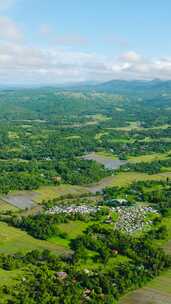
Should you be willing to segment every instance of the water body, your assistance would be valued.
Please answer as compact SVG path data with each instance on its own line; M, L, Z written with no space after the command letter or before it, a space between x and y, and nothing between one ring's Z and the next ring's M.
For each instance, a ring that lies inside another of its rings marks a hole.
M88 160L93 160L99 163L104 165L106 169L115 170L119 169L121 165L125 164L126 162L127 161L123 161L118 159L113 159L109 157L101 156L97 155L94 151L93 153L88 154L83 157L83 159Z
M98 155L94 152L84 156L83 159L88 160L93 160L99 163L104 165L105 168L110 170L114 170L114 171L120 168L120 166L124 165L128 161L124 161L117 159L113 159L109 157L101 156ZM104 188L109 186L115 179L117 177L113 176L109 176L104 178L97 183L90 185L87 188L88 191L94 194L97 192L101 192Z

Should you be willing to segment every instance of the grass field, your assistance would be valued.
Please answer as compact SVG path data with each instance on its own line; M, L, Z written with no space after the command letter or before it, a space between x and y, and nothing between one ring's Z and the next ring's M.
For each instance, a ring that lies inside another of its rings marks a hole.
M95 139L100 140L102 136L108 135L108 132L99 132L101 133L97 133L95 137Z
M48 241L53 244L55 245L59 245L63 247L68 250L69 249L69 245L70 241L69 238L62 238L59 236L55 236L51 237Z
M149 283L148 284L147 286L150 288L157 289L158 291L165 292L169 293L171 297L171 269L168 270L164 272L158 277L153 280Z
M16 211L19 209L14 206L2 200L0 200L0 212L12 211Z
M62 254L66 253L66 249L63 246L59 245L50 243L52 242L47 241L39 240L32 237L25 232L19 229L12 227L8 226L6 223L0 222L0 253L5 253L10 254L18 252L23 252L23 253L36 249L48 249L52 251L57 254Z
M90 222L75 221L71 221L67 223L64 223L57 225L61 232L63 232L67 234L66 238L64 239L58 236L55 236L49 239L49 241L55 244L61 245L67 248L69 248L69 243L71 239L75 238L83 233L83 232L90 224ZM92 221L91 224L93 223Z
M0 270L0 287L6 284L8 284L8 286L10 286L16 283L16 282L22 275L22 271L21 269L11 270L13 271L8 271L1 269Z
M61 184L63 185L55 186L48 186L40 187L39 189L31 191L16 191L10 192L10 198L11 202L13 198L17 198L18 195L18 203L20 200L21 197L23 201L28 200L32 201L34 203L38 204L42 203L43 200L47 200L56 198L64 195L71 194L77 195L86 193L88 190L84 187L73 185L65 184ZM9 210L16 211L20 209L18 209L8 202L7 203L8 199L7 197L7 201L5 201L6 197L4 196L0 201L0 211L5 211Z
M79 139L81 137L77 135L73 135L71 136L67 136L66 139Z
M105 128L107 129L111 129L123 131L130 131L135 129L139 130L143 130L144 128L140 126L139 122L130 122L128 126L124 127L114 128ZM163 125L150 128L145 128L145 130L155 130L162 129L166 129L171 126L169 124L165 124Z
M168 158L169 154L171 154L171 151L169 151L165 153L153 153L145 155L136 156L132 156L128 157L128 162L131 163L149 162L155 161L158 160L164 160ZM93 154L98 156L108 158L112 160L115 160L119 158L111 152L104 151L100 151L98 152L94 152ZM126 142L129 140L120 139L115 139L112 141L116 142L120 141L122 142ZM98 134L100 137L100 134L103 135L107 133L100 133ZM131 140L128 141L132 142L131 141Z
M108 129L110 129L122 131L130 131L134 129L142 129L139 124L139 122L130 122L128 126L124 127L109 128L105 128Z
M153 280L146 285L146 287L142 288L130 293L124 297L119 301L119 304L170 304L171 302L171 269L163 273L158 277Z
M35 200L37 203L41 203L43 199L44 200L47 200L56 198L62 196L60 195L75 194L82 194L86 192L86 190L84 187L71 185L65 184L57 186L48 186L42 187L35 191L37 194Z
M72 221L68 223L63 223L58 225L59 229L63 232L67 233L67 235L68 235L70 239L75 238L83 233L83 232L90 224L90 222L86 222L88 223L81 221ZM92 222L91 223L92 225Z
M140 142L147 142L145 143L150 142L156 142L158 139L158 141L167 142L171 142L171 138L169 137L160 137L160 139L153 138L149 137L145 137L145 138L139 141Z
M34 202L36 203L40 203L44 200L47 200L56 198L65 195L69 194L73 194L77 195L84 194L88 192L93 192L99 191L104 188L106 187L117 186L125 186L130 184L135 181L148 180L166 180L168 176L170 179L171 177L171 172L169 171L170 172L165 172L157 174L151 175L145 174L147 173L131 172L120 172L119 174L112 176L107 177L103 179L99 182L88 186L76 186L72 185L64 184L57 186L45 186L38 189L33 192L28 191L14 192L14 196L16 193L24 195L24 193L28 196L30 192L31 196L34 192ZM0 201L0 210L4 210L6 208L11 209L9 210L14 210L14 207L4 202ZM113 159L115 159L115 156L113 156Z
M167 153L156 153L144 155L132 157L130 156L128 159L129 162L132 163L148 162L151 162L157 160L162 160L167 158L169 153L171 153L169 152Z
M97 151L99 152L94 152L95 155L102 157L108 158L112 160L115 160L119 158L110 152L104 151Z
M102 122L108 120L110 120L112 118L102 114L96 114L94 115L89 116L92 117L90 118L97 122Z
M132 144L136 141L135 140L130 138L131 139L123 138L114 138L109 142L118 143L127 143Z
M145 173L133 172L122 172L117 175L118 176L113 176L111 179L111 186L124 186L130 184L135 181L146 180L166 180L168 176L170 179L171 177L171 172L169 172L158 174L149 175Z
M103 179L99 182L88 187L86 187L87 191L94 193L97 191L100 191L106 187L118 186L126 186L136 181L157 180L166 180L168 176L170 179L171 177L171 172L160 173L160 174L149 175L145 173L133 172L120 172L119 174L112 176L107 177Z

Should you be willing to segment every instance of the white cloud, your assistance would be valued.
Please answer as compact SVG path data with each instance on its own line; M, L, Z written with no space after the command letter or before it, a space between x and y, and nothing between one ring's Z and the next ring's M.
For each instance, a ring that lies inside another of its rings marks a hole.
M29 47L25 45L12 42L0 43L0 83L43 84L51 84L67 82L73 82L91 80L106 81L112 79L150 79L154 78L171 79L171 58L146 58L134 52L130 52L122 55L118 58L114 59L92 53L64 50L52 47L44 48Z
M16 23L9 18L4 16L0 16L0 40L15 41L21 41L23 37L22 32Z
M0 81L4 81L8 79L8 82L22 81L50 83L68 81L73 81L84 80L90 72L95 72L99 69L98 65L98 61L96 55L92 54L69 52L64 51L56 49L41 49L8 43L0 46Z
M52 84L66 82L73 82L91 80L106 81L112 79L150 79L154 78L171 79L171 58L148 58L132 50L121 55L117 58L113 58L90 52L71 51L71 47L85 46L88 42L87 38L77 34L61 35L57 32L48 24L42 24L39 30L39 35L42 34L51 45L46 48L41 47L27 46L24 42L24 35L16 22L5 16L0 16L0 83L23 83L27 84L32 83L47 83ZM17 0L0 0L0 11L9 9L15 4ZM122 46L128 46L128 42L119 37L109 37L108 42L118 44Z
M166 79L171 79L171 58L147 58L135 52L128 52L128 53L121 56L120 55L119 62L118 75L120 78L129 79L146 79L146 80L155 78ZM113 71L116 67L118 67L117 63L115 63L113 67Z

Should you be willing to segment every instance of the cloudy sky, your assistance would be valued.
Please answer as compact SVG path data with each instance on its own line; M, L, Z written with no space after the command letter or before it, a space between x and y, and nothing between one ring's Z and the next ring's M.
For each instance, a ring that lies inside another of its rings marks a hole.
M171 0L145 0L141 1L135 0L0 0L0 84L54 84L87 81L106 81L112 79L151 79L156 78L171 79L171 16Z

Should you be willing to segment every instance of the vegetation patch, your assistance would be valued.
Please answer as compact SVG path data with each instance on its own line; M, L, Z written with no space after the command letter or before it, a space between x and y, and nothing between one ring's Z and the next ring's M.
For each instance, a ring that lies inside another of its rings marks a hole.
M158 160L167 159L168 155L168 153L164 154L166 153L154 153L152 154L146 155L136 156L132 157L134 156L129 157L128 160L131 163L137 163L146 162L150 162Z
M48 249L52 251L57 254L67 253L64 247L60 245L50 243L49 241L38 240L29 235L25 232L19 229L12 227L9 226L5 223L0 222L0 253L13 254L11 253L21 252L25 252L23 253L36 249Z
M5 212L10 211L14 211L14 212L18 210L18 208L14 206L9 203L6 202L1 199L0 202L0 212L4 213Z
M45 201L57 198L63 196L70 195L68 194L75 195L79 195L87 193L88 190L84 187L73 185L66 184L62 184L58 186L46 186L42 187L37 190L36 191L37 195L35 199L36 202L41 203L44 199Z

